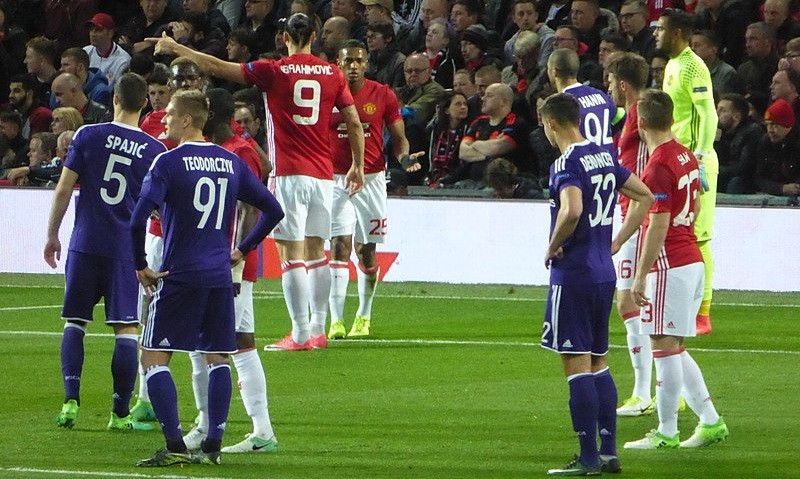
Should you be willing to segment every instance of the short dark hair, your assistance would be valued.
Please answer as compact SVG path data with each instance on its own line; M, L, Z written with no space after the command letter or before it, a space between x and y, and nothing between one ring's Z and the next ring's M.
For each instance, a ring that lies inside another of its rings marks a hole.
M722 49L722 45L718 35L713 30L707 29L697 30L693 31L692 35L699 35L705 37L709 42L712 46L716 47L718 51Z
M485 182L491 187L502 186L506 187L513 186L517 181L517 177L518 169L513 163L503 158L496 158L487 165L485 173Z
M25 91L30 92L37 92L38 88L38 83L34 76L30 74L16 74L10 79L9 84L14 83L20 83Z
M365 50L366 52L367 48L366 45L362 42L360 40L354 39L348 39L340 46L340 50L345 49L355 48L359 48Z
M9 123L15 123L21 129L23 122L21 114L15 110L11 109L5 109L0 112L0 122Z
M483 8L482 4L475 0L455 0L450 4L451 11L453 6L459 4L465 7L469 15L474 15L479 17L482 12Z
M119 101L121 108L128 112L137 112L141 110L145 104L148 94L148 86L146 81L138 74L129 72L122 75L117 81L114 88L114 94Z
M70 58L83 65L88 72L90 64L90 59L88 54L82 48L78 47L67 48L61 55L61 58Z
M57 141L58 135L51 132L39 132L31 135L31 140L35 139L40 141L41 147L45 152L49 152L54 157L57 146Z
M395 32L392 24L388 23L372 23L367 26L367 32L374 32L382 35L387 44L394 41L395 36Z
M617 50L625 52L630 51L631 43L629 39L624 35L617 31L612 30L608 29L604 29L601 35L601 41L604 41L613 44Z
M538 3L534 0L514 0L511 4L510 11L513 14L516 6L522 4L529 4L527 3L533 4L534 8L534 9L537 13L539 12L539 8Z
M31 39L26 43L26 47L30 48L40 55L46 58L51 64L55 63L57 52L57 45L55 41L43 36L39 36Z
M673 122L673 102L669 95L661 90L648 89L641 97L638 103L638 114L646 123L648 128L660 131L664 131L669 130Z
M652 56L649 63L651 63L653 59L658 58L669 62L670 58L666 51L662 49L655 49L653 52Z
M257 38L253 31L244 27L237 27L230 32L228 39L247 47L252 56L257 51Z
M740 113L742 119L748 118L749 112L749 104L747 100L743 95L735 93L727 93L720 96L720 101L729 101L736 112Z
M570 125L578 126L580 121L580 107L577 101L572 95L565 93L556 93L546 98L540 109L541 118L551 118L555 120L560 124L565 126Z
M694 16L681 9L673 8L664 9L659 17L668 19L668 29L677 29L681 30L681 35L684 40L688 41L693 33L695 21Z
M208 97L210 110L212 114L208 121L207 126L212 123L217 124L229 124L234 113L235 107L233 96L230 92L222 88L213 88L206 91L206 96Z
M791 68L783 69L778 71L784 71L786 74L790 83L794 86L797 92L800 93L800 73L795 70Z
M647 87L650 72L650 68L647 62L644 58L637 54L629 52L625 52L612 59L607 68L608 72L612 74L619 80L624 81L632 86L635 90L641 90Z
M298 12L289 17L286 23L285 30L293 43L301 47L307 46L314 31L314 23L307 15Z
M152 84L165 86L168 85L170 78L170 72L168 67L162 63L158 63L154 65L153 71L147 76L147 81L148 85Z

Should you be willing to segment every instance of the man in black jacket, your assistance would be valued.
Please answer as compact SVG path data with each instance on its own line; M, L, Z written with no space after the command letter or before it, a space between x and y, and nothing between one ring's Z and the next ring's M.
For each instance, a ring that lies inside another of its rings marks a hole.
M719 159L720 169L718 180L717 191L725 193L753 193L755 189L755 171L758 143L764 132L762 128L750 118L748 101L741 95L732 93L723 95L717 105L718 122L721 133L719 140L715 142L714 147Z
M768 108L764 116L767 127L767 132L762 138L758 146L758 159L756 173L756 183L758 191L774 195L791 196L800 195L800 131L795 127L795 118L791 108L784 100L779 99Z

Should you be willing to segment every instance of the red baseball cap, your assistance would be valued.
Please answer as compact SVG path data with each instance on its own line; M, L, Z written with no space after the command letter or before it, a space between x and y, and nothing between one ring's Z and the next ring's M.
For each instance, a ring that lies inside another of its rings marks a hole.
M88 23L94 26L105 29L115 29L115 24L113 18L109 15L105 13L96 13Z

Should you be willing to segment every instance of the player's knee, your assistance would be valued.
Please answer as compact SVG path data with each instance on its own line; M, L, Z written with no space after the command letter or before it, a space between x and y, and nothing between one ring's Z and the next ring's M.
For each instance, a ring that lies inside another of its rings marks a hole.
M237 333L236 336L237 345L237 349L242 350L251 349L255 348L255 342L254 333Z
M617 294L617 298L616 307L619 314L624 318L631 313L639 311L639 306L636 305L631 294L630 290L619 290Z
M364 268L369 269L374 268L377 263L376 250L376 246L374 243L370 243L364 244L356 243L356 254L360 263Z
M352 249L352 238L348 236L336 236L331 241L331 249L333 258L338 261L349 261L350 253Z

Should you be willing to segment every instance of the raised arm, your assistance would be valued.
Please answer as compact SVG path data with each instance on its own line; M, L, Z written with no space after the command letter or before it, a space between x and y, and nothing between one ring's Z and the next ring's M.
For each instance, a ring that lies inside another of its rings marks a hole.
M186 57L197 63L200 68L207 72L211 76L238 83L245 84L246 82L239 63L228 62L207 54L199 52L177 42L172 38L163 33L161 38L148 38L145 40L155 45L155 53L182 56Z

